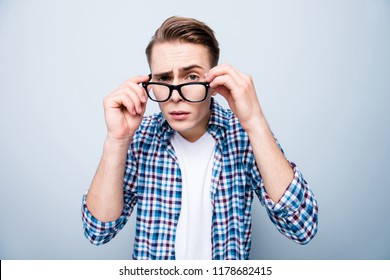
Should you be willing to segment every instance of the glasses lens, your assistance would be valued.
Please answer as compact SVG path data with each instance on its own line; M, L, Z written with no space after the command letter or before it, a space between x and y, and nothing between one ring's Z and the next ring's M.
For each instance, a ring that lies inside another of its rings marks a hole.
M147 86L147 88L149 95L153 100L158 101L165 101L168 99L170 91L169 87L168 87L164 85L159 85L151 84Z
M188 84L179 86L182 96L188 101L193 102L199 102L204 100L207 94L207 87L203 84ZM150 98L155 101L159 102L163 102L168 100L170 96L170 89L169 85L157 84L152 83L147 85L147 91ZM173 91L172 94L176 94ZM174 91L178 89L174 89Z
M182 94L187 100L195 102L204 100L205 97L207 92L206 90L207 90L205 86L201 84L189 84L191 85L186 85L182 86L181 90Z

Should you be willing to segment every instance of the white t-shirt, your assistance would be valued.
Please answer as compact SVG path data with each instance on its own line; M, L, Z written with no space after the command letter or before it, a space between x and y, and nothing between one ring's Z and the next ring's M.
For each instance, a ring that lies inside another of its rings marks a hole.
M183 138L179 133L176 132L171 139L171 143L174 148L179 164L182 175L182 191L181 210L176 232L175 251L177 260L183 259L202 260L212 259L211 228L212 219L211 190L211 176L214 151L216 143L214 138L207 132L195 142L190 142Z

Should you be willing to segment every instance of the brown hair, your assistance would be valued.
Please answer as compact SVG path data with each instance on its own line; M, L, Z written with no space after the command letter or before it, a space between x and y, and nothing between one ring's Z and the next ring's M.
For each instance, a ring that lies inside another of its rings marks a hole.
M174 16L165 20L161 26L156 31L146 49L146 54L149 65L151 61L152 48L156 43L171 42L177 41L204 45L209 50L211 67L218 65L219 55L219 45L214 35L214 31L204 23L194 19Z

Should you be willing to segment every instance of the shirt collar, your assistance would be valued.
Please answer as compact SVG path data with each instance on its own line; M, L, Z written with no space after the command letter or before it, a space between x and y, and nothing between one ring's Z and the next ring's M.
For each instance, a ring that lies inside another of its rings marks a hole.
M226 130L228 126L228 120L227 111L212 98L210 107L211 113L211 114L208 126L208 131L218 142L226 137Z

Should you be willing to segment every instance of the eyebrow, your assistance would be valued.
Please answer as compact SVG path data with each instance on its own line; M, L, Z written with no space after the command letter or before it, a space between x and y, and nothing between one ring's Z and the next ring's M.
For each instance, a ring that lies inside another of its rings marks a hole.
M204 70L202 69L204 69L203 67L199 65L198 65L195 64L191 65L180 68L180 72L185 72L193 69L195 68Z
M199 69L204 70L204 68L202 66L195 64L187 66L186 66L179 68L179 72L187 72L194 69ZM159 77L168 76L172 74L173 73L172 69L171 71L164 72L153 74L154 77Z

